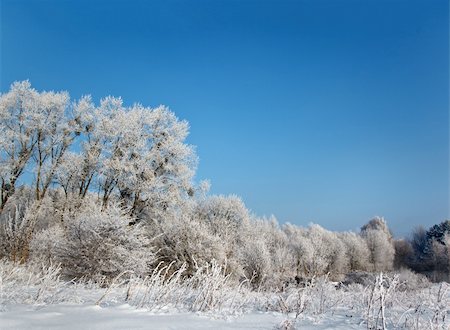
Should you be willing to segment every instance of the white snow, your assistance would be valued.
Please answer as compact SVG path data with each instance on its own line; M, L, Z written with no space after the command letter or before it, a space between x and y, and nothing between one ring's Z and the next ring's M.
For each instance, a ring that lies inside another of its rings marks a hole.
M81 329L85 330L108 329L271 329L282 328L282 324L287 318L285 314L269 312L253 312L239 316L217 317L205 314L176 312L176 311L154 313L144 309L137 309L127 304L113 306L79 305L62 304L44 306L16 305L7 307L7 311L0 312L0 329L4 330L23 329L43 330L50 329ZM322 315L320 319L308 318L297 320L295 328L308 329L363 329L358 320L344 315Z

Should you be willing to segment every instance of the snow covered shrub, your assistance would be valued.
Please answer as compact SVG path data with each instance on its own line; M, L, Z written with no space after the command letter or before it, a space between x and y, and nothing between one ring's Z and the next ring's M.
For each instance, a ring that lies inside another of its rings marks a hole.
M326 230L319 225L313 224L306 229L287 224L284 229L291 242L291 248L297 259L297 276L302 277L311 277L330 273L331 276L338 277L346 271L348 262L345 253L345 245L335 233Z
M166 265L174 263L173 265L174 269L179 269L182 265L186 265L185 275L189 276L193 274L198 266L202 266L215 260L220 264L226 264L226 256L223 242L220 237L211 233L207 224L198 221L190 216L188 209L185 214L172 218L168 218L163 222L159 224L159 232L155 232L157 237L154 242L157 257L156 263L162 262Z
M65 275L72 277L93 277L97 275L112 278L125 271L131 271L138 275L144 274L148 271L149 263L154 261L153 251L144 229L138 225L130 225L132 219L123 213L122 209L117 205L112 205L104 211L96 204L92 204L78 212L74 218L65 219L63 229L65 234L61 240L57 242L54 248L55 261L60 262ZM35 246L37 251L45 249L45 239L50 235L50 231L56 229L51 229L37 237Z
M356 284L361 285L365 287L371 285L375 280L375 274L370 272L362 271L355 271L346 274L344 279L341 283L346 286L350 286L354 284Z
M270 260L271 270L267 277L266 284L267 287L273 289L281 289L287 285L296 276L295 265L295 259L289 247L289 240L285 232L281 230L275 217L273 216L268 219L264 218L259 220L257 219L253 221L258 232L258 237L264 237L265 244L270 255Z
M339 233L338 236L345 245L345 251L346 257L348 261L348 271L357 271L355 270L365 271L370 269L369 259L370 257L370 252L364 239L360 236L352 232L346 232L342 233Z
M236 196L232 195L230 196L212 196L199 200L193 211L193 217L203 224L210 233L220 239L221 245L227 261L227 273L231 273L237 277L242 276L242 264L239 260L240 250L245 244L247 235L251 227L250 222L250 215L248 210L240 198Z
M194 212L194 216L208 227L211 233L220 237L228 249L233 249L235 244L240 243L240 238L241 230L249 225L249 221L250 217L249 212L240 198L236 196L232 195L230 196L211 196L199 201L196 206Z
M307 275L307 260L311 260L313 257L313 250L312 245L305 233L306 229L298 227L289 223L288 223L283 226L283 230L287 237L289 242L289 249L290 249L295 261L295 270L297 278L301 278Z
M270 219L262 218L253 218L245 230L242 230L241 237L242 243L237 246L239 261L245 278L252 279L252 284L257 287L263 285L263 289L281 289L287 285L296 275L295 268L295 260L289 248L289 241L285 233L280 229L276 219L272 216Z
M58 251L58 247L64 244L65 240L65 234L63 229L61 225L56 225L36 233L33 237L30 243L30 261L39 264L43 264L47 265L53 263L57 263Z
M272 272L271 263L271 258L270 253L267 248L264 241L260 238L258 239L250 239L241 246L239 250L239 261L243 268L243 274L245 278L249 280L254 289L260 288L264 283Z
M232 195L230 196L211 196L200 201L196 207L195 214L198 219L208 225L213 233L221 237L227 241L232 241L237 238L240 228L249 222L249 212L240 198L236 196Z
M404 306L405 312L398 318L397 323L408 329L430 329L437 330L450 328L450 322L449 318L450 312L450 285L445 282L440 282L442 283L432 285L426 289L415 291L413 296L409 296L406 306Z
M370 252L370 262L373 266L373 271L384 271L393 269L393 265L395 254L395 250L393 245L389 238L384 231L375 229L368 229L362 233Z
M375 281L369 288L367 298L366 315L365 320L368 329L387 329L386 324L387 324L386 309L392 305L395 296L398 283L398 276L395 275L392 277L387 276L382 273L376 276Z
M404 268L397 272L399 282L398 286L398 290L415 290L424 289L431 286L429 285L431 284L428 280L424 275L416 273L408 269Z
M27 261L29 254L29 244L34 230L36 217L34 215L33 210L36 210L31 206L16 206L13 211L9 212L2 222L0 230L0 257L5 257L14 262L23 262Z

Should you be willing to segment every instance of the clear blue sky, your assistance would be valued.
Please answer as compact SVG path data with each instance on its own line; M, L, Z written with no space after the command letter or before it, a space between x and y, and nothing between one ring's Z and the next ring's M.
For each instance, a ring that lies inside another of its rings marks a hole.
M414 225L422 224L427 227L448 218L449 196L449 2L434 0L401 0L217 1L16 1L1 0L1 92L6 91L12 81L27 79L39 90L67 90L74 98L91 93L96 100L107 95L122 96L127 103L140 102L146 105L166 104L181 118L191 123L190 143L196 145L200 161L197 177L211 179L213 193L240 195L251 210L260 215L275 214L280 221L304 225L314 222L333 230L357 229L374 215L384 215L396 235L407 234Z

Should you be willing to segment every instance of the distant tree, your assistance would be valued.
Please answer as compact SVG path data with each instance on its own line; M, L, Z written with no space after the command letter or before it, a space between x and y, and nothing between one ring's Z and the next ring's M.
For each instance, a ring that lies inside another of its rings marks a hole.
M412 266L414 262L414 252L413 248L411 244L408 240L404 239L398 239L394 240L395 255L394 262L394 268L397 269L405 268L407 267L412 268Z
M253 237L260 237L264 239L265 245L270 255L270 272L266 277L266 282L269 287L277 287L277 288L293 279L296 275L295 268L295 259L289 247L289 239L284 231L281 230L277 220L274 216L267 218L258 218L253 220L251 226L255 230L251 230L249 240Z
M361 228L361 235L365 240L370 252L370 259L375 271L392 270L395 254L395 248L394 250L392 235L389 230L386 221L380 217L376 217Z
M414 229L411 235L410 242L415 254L416 258L420 260L420 259L424 258L426 251L428 243L427 233L425 229L421 226L419 226Z
M218 196L210 196L198 202L195 209L195 217L208 226L213 234L218 235L229 248L233 248L239 238L239 233L243 226L249 226L250 215L248 210L240 198L234 195L226 196L220 195Z
M448 233L443 236L440 242L436 239L432 239L431 245L432 253L432 258L434 269L433 276L435 281L450 281L450 233Z
M359 235L355 233L351 232L346 232L339 234L340 239L341 239L345 246L345 251L348 262L349 270L352 271L358 270L362 271L366 271L370 269L369 261L370 257L370 252L366 243L364 239Z
M336 276L343 273L348 266L348 261L345 254L345 244L339 239L335 233L326 230L318 225L314 224L305 229L287 224L284 229L291 243L291 248L296 257L297 269L297 276L308 276L308 277L330 273Z
M437 224L431 227L426 233L427 240L433 240L433 239L440 243L440 244L445 245L445 243L446 235L450 234L450 220L446 220L439 224Z
M174 270L179 269L183 264L186 268L186 275L193 275L197 269L214 260L219 265L224 266L228 264L228 245L225 240L215 233L211 232L209 224L196 217L195 210L195 200L188 203L183 204L181 212L166 212L162 221L146 222L144 223L150 233L155 237L153 243L155 247L157 259L157 263L161 262L165 265L172 265Z
M426 233L427 244L425 250L425 255L428 267L428 270L432 270L432 276L434 281L450 280L450 220L446 220L439 224L432 226Z
M389 240L392 240L392 234L388 227L386 220L382 217L376 216L366 224L360 228L362 233L368 230L378 230L383 232Z

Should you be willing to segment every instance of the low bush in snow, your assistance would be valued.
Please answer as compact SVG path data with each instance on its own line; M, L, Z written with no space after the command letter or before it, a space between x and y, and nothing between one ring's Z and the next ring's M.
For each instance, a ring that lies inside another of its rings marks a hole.
M143 227L137 224L130 225L131 220L118 205L112 206L105 210L101 210L99 206L94 204L82 209L73 217L66 218L62 225L54 226L37 233L31 243L31 261L40 263L45 262L59 263L62 268L62 273L69 278L94 277L103 277L110 279L125 271L131 272L138 275L142 275L149 271L149 264L154 261L154 254L149 240Z

